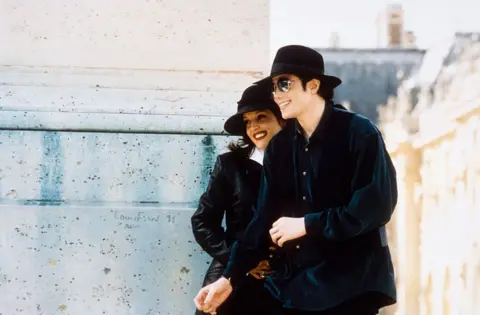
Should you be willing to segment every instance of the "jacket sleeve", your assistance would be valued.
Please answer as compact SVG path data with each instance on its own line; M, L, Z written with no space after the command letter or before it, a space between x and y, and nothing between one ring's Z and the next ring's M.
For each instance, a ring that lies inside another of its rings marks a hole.
M198 208L191 218L192 229L195 238L199 245L211 256L226 265L230 254L230 247L227 243L225 230L222 226L222 223L225 211L231 204L233 199L233 189L225 177L225 170L220 155L216 161L207 189L200 199Z
M380 132L376 131L367 135L357 136L351 147L355 163L355 170L351 185L353 194L348 204L319 211L320 212L305 215L305 225L307 234L326 240L342 241L368 232L381 227L389 221L397 202L397 186L395 169L387 152Z
M231 256L223 275L226 278L230 278L234 287L242 284L242 276L255 267L260 260L268 258L268 249L271 242L268 232L272 222L271 203L273 200L271 197L273 187L267 150L264 157L258 201L253 218L247 227L244 234L243 238L235 242L232 248Z

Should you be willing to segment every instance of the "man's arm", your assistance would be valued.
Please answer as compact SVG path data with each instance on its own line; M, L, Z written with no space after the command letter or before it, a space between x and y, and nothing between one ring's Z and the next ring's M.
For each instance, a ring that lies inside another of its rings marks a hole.
M352 183L353 196L347 205L330 208L317 213L308 214L304 217L306 234L328 240L345 240L381 227L389 221L397 202L397 187L395 169L387 152L382 138L379 132L375 128L375 132L365 135L359 136L354 142L352 150L356 160L356 167Z

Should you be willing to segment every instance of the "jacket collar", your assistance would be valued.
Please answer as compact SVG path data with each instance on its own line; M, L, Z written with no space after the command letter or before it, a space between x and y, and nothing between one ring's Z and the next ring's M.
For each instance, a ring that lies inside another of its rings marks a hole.
M309 142L313 140L313 139L320 140L324 137L326 129L332 113L334 105L332 101L327 101L325 104L325 108L319 123L309 139ZM295 133L295 138L296 140L299 136L303 137L303 129L299 122L295 119L294 127Z

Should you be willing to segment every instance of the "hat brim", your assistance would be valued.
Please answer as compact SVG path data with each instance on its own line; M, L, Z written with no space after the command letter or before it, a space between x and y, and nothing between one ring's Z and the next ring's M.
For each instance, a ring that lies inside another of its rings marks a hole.
M308 75L320 79L321 83L325 85L329 86L333 89L340 85L342 83L341 79L335 76L326 75L305 67L301 67L296 65L282 64L276 64L272 66L272 70L271 74L267 77L260 80L253 84L271 84L274 77L284 74L303 75Z
M235 135L242 136L246 134L246 130L245 125L243 118L243 114L249 112L253 112L265 110L273 110L267 106L262 107L256 106L248 106L244 107L237 112L226 120L224 124L224 130L230 134Z

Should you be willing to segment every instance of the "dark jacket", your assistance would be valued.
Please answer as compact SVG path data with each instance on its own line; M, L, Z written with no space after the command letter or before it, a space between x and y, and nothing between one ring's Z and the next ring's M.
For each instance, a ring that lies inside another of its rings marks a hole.
M214 258L205 276L204 286L217 280L222 274L230 255L231 246L235 241L243 236L245 229L253 217L253 207L257 202L262 166L258 163L233 152L229 152L218 156L206 192L201 196L198 208L191 218L192 227L195 239L198 243L210 256ZM226 230L222 226L222 221L225 216Z
M395 170L386 150L380 132L369 120L359 115L328 105L319 124L308 144L304 144L298 133L298 125L295 120L290 123L272 139L265 154L264 166L257 210L244 238L233 246L232 255L224 274L235 285L236 278L253 265L259 254L258 250L269 246L270 238L268 232L273 223L280 217L305 217L306 236L285 243L282 251L283 268L277 269L267 280L266 286L286 307L298 309L319 311L332 308L360 296L375 309L396 302L396 292L393 268L385 234L385 225L390 219L397 201L397 190ZM310 159L310 163L300 165L298 159ZM309 169L297 169L303 166Z

